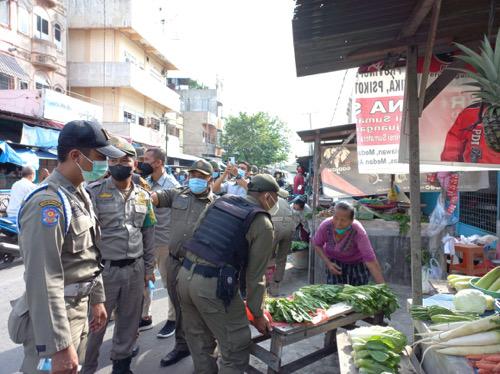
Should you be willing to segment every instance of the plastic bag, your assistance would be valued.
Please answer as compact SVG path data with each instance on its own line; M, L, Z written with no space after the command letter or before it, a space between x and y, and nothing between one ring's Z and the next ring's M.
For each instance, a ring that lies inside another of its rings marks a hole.
M427 230L428 236L433 236L438 234L448 225L449 217L448 213L446 211L444 201L444 196L441 192L437 201L436 206L431 215L429 219L429 224Z
M429 275L429 279L439 280L442 279L443 271L439 263L435 258L431 258L429 262L429 269L428 267Z
M430 293L432 289L432 287L430 283L429 284L430 274L430 268L427 266L423 266L422 269L422 292L426 294Z

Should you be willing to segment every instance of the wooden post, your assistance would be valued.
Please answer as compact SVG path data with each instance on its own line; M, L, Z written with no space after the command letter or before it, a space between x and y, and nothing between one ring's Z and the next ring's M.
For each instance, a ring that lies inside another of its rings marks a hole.
M313 168L314 172L313 185L313 199L312 204L313 214L312 225L313 223L313 228L312 232L315 233L316 229L316 223L314 217L316 213L316 210L319 204L319 189L320 167L321 158L320 139L319 131L316 131L315 139L314 144L314 156L313 160L314 164ZM315 283L315 250L311 240L309 251L309 272L308 276L310 285Z
M407 95L406 102L408 107L407 112L407 116L409 131L409 163L411 214L410 238L411 254L412 288L413 305L422 305L421 240L421 211L420 188L420 161L419 138L419 108L418 91L417 68L417 59L418 55L416 46L409 46L407 54L407 68L406 75L407 89L406 91Z

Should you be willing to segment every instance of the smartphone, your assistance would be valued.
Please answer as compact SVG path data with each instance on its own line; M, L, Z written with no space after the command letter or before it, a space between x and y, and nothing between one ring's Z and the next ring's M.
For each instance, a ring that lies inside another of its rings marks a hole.
M235 157L230 157L229 159L231 164L234 165L236 164Z

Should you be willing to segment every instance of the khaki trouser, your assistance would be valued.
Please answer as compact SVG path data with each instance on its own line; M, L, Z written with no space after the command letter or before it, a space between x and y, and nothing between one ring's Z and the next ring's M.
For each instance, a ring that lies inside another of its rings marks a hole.
M167 289L168 270L168 266L167 262L169 257L169 251L168 246L159 246L155 248L155 252L156 266L160 273L162 280L163 287ZM152 317L151 316L152 291L147 287L143 291L144 299L142 313L142 318ZM171 296L166 296L167 316L167 320L174 321L176 320L175 310L175 306L171 303Z
M174 349L180 352L184 351L188 351L188 346L185 338L185 334L182 325L182 315L179 298L177 291L177 277L180 269L182 265L179 260L171 256L167 260L168 273L167 274L167 288L171 303L175 309L176 325L175 336L175 340L176 340Z
M110 356L111 360L118 360L130 357L137 337L138 326L141 315L142 307L144 282L145 272L143 259L139 259L134 263L125 267L111 266L107 262L102 274L106 298L105 307L109 318L113 310L115 310L115 318L113 336L113 342ZM106 330L104 327L103 329L97 332L89 334L86 354L82 372L86 374L95 372L98 365L99 350L103 340Z
M273 245L274 255L275 256L274 260L276 267L273 277L273 282L281 282L283 279L285 271L287 261L287 257L290 250L293 236L293 232L289 231L275 231L275 236Z
M217 278L205 278L182 267L179 272L177 286L183 315L185 335L194 364L194 371L198 374L214 374L243 373L248 366L251 341L251 334L243 300L239 294L233 299L226 311L221 300L216 298ZM216 347L216 340L221 354L220 369L217 368L217 356L214 352Z
M80 365L85 360L85 351L87 343L88 325L88 321L87 317L88 313L88 296L79 300L77 300L70 298L66 298L66 308L73 344L77 352ZM26 339L23 344L24 348L24 359L20 371L27 374L40 373L37 369L38 364L41 358L37 352L34 337L34 333L31 325L31 321L29 321L26 327Z

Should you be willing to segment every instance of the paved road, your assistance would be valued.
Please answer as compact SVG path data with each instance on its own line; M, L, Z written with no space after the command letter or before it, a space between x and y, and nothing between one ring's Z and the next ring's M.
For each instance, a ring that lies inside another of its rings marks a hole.
M139 355L133 362L132 368L135 374L150 373L184 374L193 372L192 360L188 358L169 368L162 368L158 365L162 357L173 348L173 338L163 339L157 339L156 334L165 322L166 314L164 300L167 292L161 287L161 281L157 281L153 304L154 328L142 333L139 339L141 350ZM19 297L25 288L22 278L24 267L19 263L10 268L0 270L0 374L7 374L16 373L22 359L22 347L14 344L10 340L7 333L7 318L10 311L9 301ZM306 354L322 348L323 344L323 336L321 335L292 345L284 349L283 362L289 362ZM400 303L403 307L393 315L392 324L406 334L411 334L411 321L404 308L406 299L410 293L409 287L393 286L400 299ZM298 373L324 373L335 374L339 373L337 355L333 354L297 372ZM305 284L307 277L307 271L294 270L291 264L287 264L287 270L285 276L283 293L288 294ZM103 374L111 372L111 364L109 357L112 335L112 323L108 328L102 348L98 373ZM260 370L266 372L265 367L260 361L252 358L251 363ZM264 342L262 345L268 348L269 343Z

